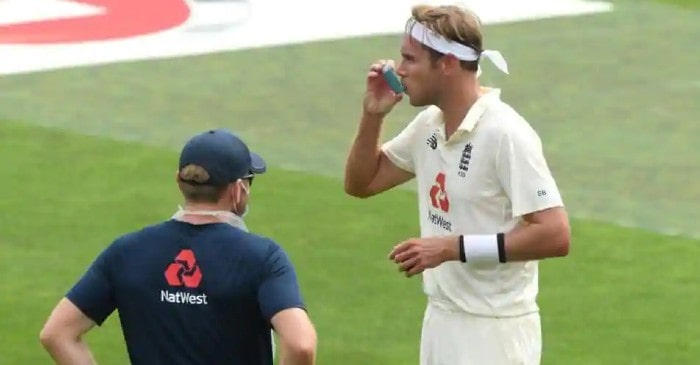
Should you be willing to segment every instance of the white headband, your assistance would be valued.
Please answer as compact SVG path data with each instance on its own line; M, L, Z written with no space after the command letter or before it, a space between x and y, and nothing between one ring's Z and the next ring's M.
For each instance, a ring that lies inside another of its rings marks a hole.
M421 22L415 21L412 26L411 33L411 37L425 45L443 54L452 54L457 58L464 61L477 61L482 56L489 59L498 69L507 74L509 73L507 63L499 51L493 50L484 50L480 55L475 49L456 42L451 41L424 26Z

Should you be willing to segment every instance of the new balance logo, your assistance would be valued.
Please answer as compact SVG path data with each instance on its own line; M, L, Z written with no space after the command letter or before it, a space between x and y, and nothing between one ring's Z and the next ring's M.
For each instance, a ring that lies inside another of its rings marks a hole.
M173 262L168 266L165 272L165 277L169 285L175 287L184 286L190 288L197 288L201 282L202 276L201 270L197 264L195 256L192 250L188 249L182 249Z
M426 142L429 147L433 150L435 150L437 147L437 142L438 144L436 132L434 132L427 140Z

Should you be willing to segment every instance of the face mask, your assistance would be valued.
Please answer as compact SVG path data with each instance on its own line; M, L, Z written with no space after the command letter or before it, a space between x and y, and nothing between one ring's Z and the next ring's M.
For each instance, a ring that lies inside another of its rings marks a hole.
M183 221L182 217L185 215L202 215L213 216L222 222L246 231L249 231L242 218L249 213L249 202L244 210L239 217L236 213L230 211L214 210L186 210L179 206L178 207L178 211L170 218L176 220ZM243 188L246 194L250 194L250 188L245 188L245 184Z
M182 209L182 207L178 205L176 213L170 218L175 220L182 221L182 217L185 215L208 215L216 218L222 222L229 224L241 230L248 231L248 227L246 227L245 223L242 218L238 216L234 213L223 210L188 210Z
M246 216L249 212L250 208L250 201L248 201L243 212L241 213L240 217L242 218ZM246 193L249 197L250 195L250 188L246 188L245 185L243 185L243 189Z

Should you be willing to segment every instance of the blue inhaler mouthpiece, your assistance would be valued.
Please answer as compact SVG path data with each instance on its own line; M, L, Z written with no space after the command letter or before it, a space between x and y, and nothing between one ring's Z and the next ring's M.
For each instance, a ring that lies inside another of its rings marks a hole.
M386 63L382 68L382 75L385 80L391 89L397 94L404 93L405 89L398 76L395 72L393 68Z

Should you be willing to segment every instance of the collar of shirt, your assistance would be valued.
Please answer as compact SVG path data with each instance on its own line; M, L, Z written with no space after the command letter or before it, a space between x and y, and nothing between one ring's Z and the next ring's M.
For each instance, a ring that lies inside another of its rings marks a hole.
M465 133L469 133L473 130L477 123L484 113L489 104L500 99L501 90L497 88L493 88L483 87L484 92L470 108L465 117L457 129L455 136ZM435 118L431 121L433 125L439 129L444 140L444 123L442 117L442 112L440 112L438 118Z

